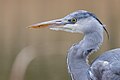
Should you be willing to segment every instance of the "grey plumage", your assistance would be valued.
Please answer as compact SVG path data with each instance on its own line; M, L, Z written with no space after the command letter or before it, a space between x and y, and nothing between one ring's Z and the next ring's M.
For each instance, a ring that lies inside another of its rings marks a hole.
M120 49L116 49L108 51L104 53L102 54L104 55L102 55L97 58L96 59L92 64L90 68L90 70L96 79L92 79L95 80L120 80Z
M91 65L88 64L87 59L88 56L91 51L91 50L93 51L98 49L101 44L103 39L102 34L103 36L103 32L98 32L100 31L95 30L95 33L94 31L89 33L86 33L84 38L80 43L74 46L73 45L69 52L68 59L68 66L70 71L69 71L73 78L72 80L120 80L120 49L116 49L108 51L104 53L100 56L95 59ZM93 18L94 18L99 22L99 26L98 24L97 27L101 27L100 25L104 25L99 21L98 21L98 17L97 19L94 15ZM86 45L82 50L81 48L81 43L86 44ZM96 24L98 23L92 24L92 22L91 23L89 26L96 26ZM86 35L90 35L86 37L88 38L86 39L85 40ZM76 60L77 60L78 62L78 63L76 62L72 62ZM78 47L77 48L76 50L76 47L77 46L80 46ZM85 27L84 24L83 26ZM85 18L87 18L86 16ZM96 27L95 29L97 29ZM102 29L104 28L100 28ZM86 76L87 74L87 78ZM94 23L94 20L93 22ZM90 49L90 52L89 51ZM70 55L72 56L69 56ZM77 67L74 67L75 66Z
M104 29L109 37L108 33L105 27L99 19L92 13L87 11L81 10L78 11L74 12L68 15L63 18L50 21L40 23L30 26L30 28L37 28L44 27L48 27L53 30L60 30L75 33L82 33L84 34L84 38L77 44L73 45L69 50L68 52L67 59L68 70L71 76L72 80L120 80L120 48L111 50L104 53L100 56L95 59L92 63L93 64L88 64L88 58L90 54L98 50L101 45L103 41L103 35Z

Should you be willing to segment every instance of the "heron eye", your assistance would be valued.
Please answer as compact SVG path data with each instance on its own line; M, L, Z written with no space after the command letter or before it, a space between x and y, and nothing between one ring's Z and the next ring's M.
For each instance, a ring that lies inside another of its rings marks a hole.
M76 23L77 21L77 19L76 18L72 18L71 21L72 23Z

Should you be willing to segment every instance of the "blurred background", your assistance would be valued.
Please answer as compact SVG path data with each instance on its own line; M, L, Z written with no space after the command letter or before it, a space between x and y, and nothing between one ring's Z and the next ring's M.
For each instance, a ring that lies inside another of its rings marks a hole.
M70 33L59 31L52 31L47 28L36 30L32 30L25 28L28 26L32 24L40 22L54 19L59 18L61 18L74 11L83 9L84 10L90 11L96 14L101 21L105 24L110 36L110 37L109 41L105 33L104 40L104 42L100 49L95 53L90 56L90 62L97 56L104 52L105 51L113 48L120 47L120 16L120 0L0 0L0 80L68 80L69 76L67 72L66 57L67 51L73 43L79 42L82 39L83 35Z

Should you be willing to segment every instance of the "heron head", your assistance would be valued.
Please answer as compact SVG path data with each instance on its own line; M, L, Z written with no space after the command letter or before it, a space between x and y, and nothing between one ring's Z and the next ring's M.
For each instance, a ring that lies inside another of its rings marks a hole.
M107 31L103 25L99 20L93 13L83 10L79 10L77 11L72 13L68 15L63 18L49 21L43 22L36 24L32 24L34 25L29 26L29 28L38 28L47 27L53 30L60 30L69 32L82 33L87 33L92 32L97 30L101 30L105 29L103 30Z

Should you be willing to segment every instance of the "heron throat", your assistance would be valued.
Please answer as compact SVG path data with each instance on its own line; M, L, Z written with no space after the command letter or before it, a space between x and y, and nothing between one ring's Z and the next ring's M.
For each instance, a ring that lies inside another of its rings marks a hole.
M99 32L95 31L97 32L94 32L86 34L85 35L82 41L81 40L79 44L83 50L86 54L87 57L89 53L93 52L98 50L103 41L103 31Z

